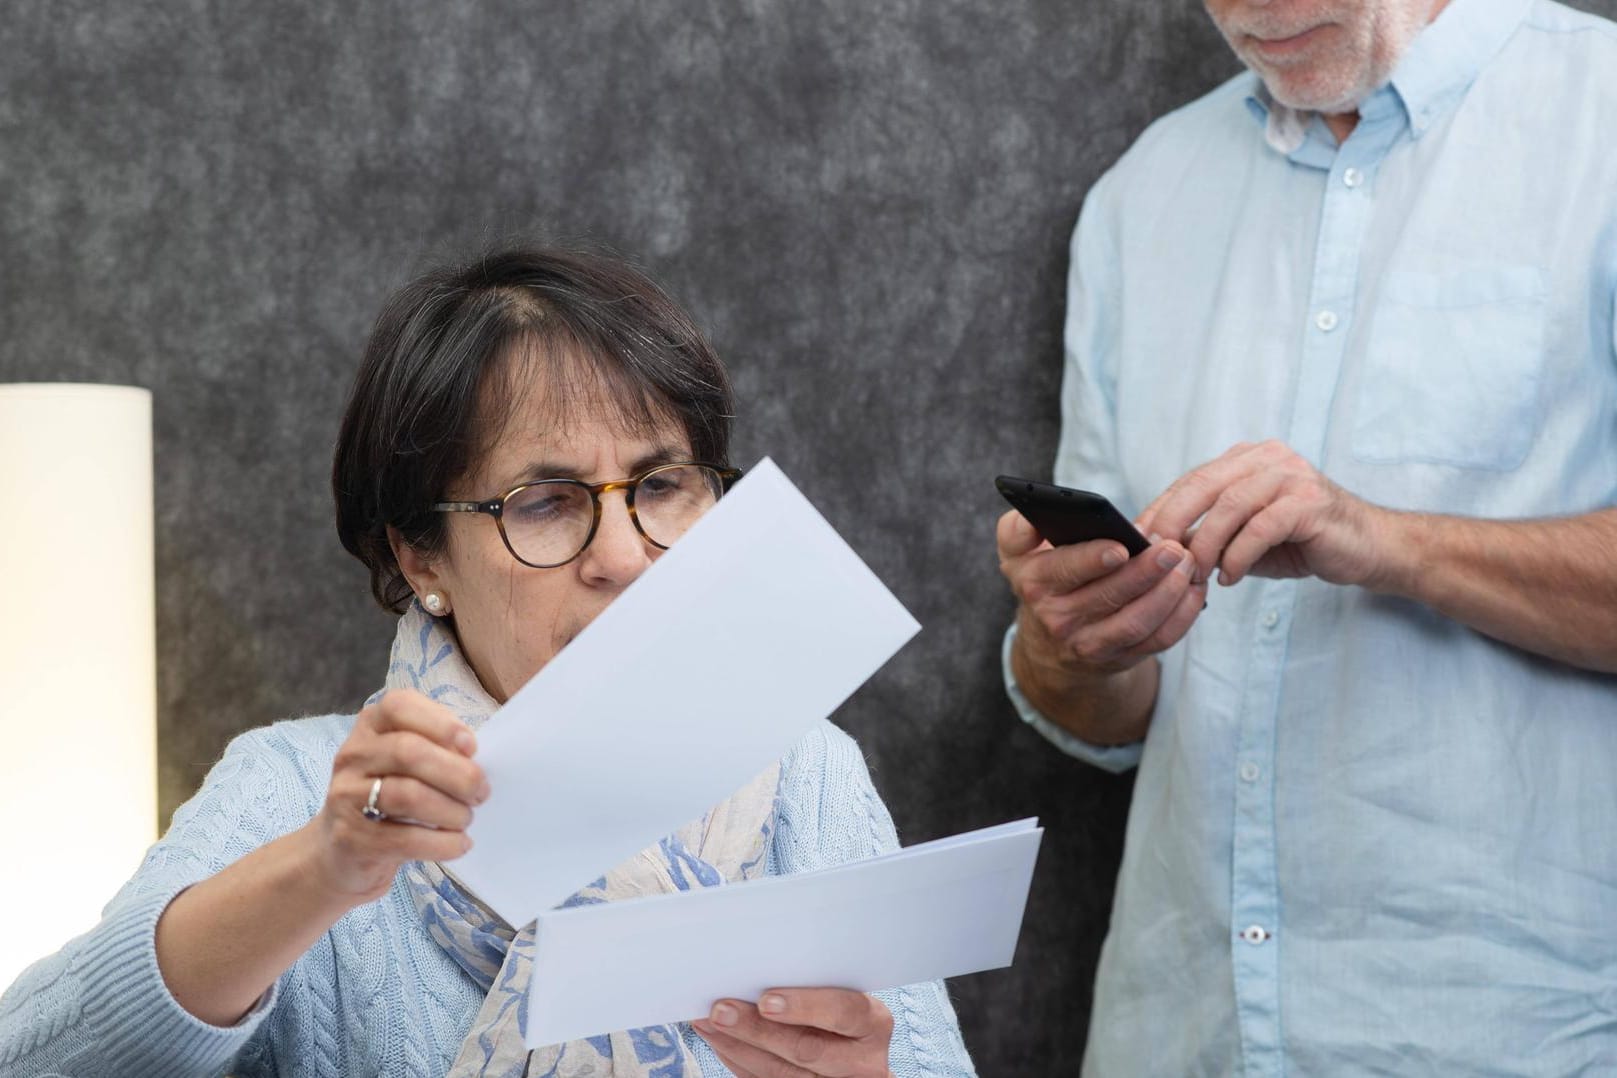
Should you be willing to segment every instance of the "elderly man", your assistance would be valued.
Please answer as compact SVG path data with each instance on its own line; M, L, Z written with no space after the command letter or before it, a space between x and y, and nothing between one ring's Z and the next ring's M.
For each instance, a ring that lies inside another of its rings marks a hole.
M1207 0L1213 19L1251 71L1152 126L1089 194L1073 242L1057 481L1104 492L1134 514L1153 547L1131 560L1111 541L1051 548L1014 512L999 522L999 556L1021 607L1005 646L1007 685L1024 717L1068 753L1108 769L1139 768L1111 928L1101 960L1085 1071L1098 1075L1570 1074L1617 1068L1617 411L1617 26L1542 0Z

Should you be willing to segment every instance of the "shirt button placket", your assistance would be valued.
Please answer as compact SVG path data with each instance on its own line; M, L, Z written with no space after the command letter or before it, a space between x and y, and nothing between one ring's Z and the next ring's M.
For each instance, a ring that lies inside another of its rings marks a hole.
M1275 758L1282 719L1298 582L1270 579L1257 588L1245 686L1238 703L1235 752L1234 815L1229 935L1235 988L1235 1010L1245 1075L1284 1073L1281 1036L1280 991L1282 908L1276 805L1285 794L1285 763ZM1391 124L1368 124L1357 129L1348 149L1339 149L1321 186L1319 226L1305 304L1298 309L1302 324L1285 440L1295 452L1323 469L1328 466L1327 435L1348 345L1353 342L1363 247L1375 207L1370 179L1401 132Z
M1269 945L1279 921L1275 846L1274 733L1286 646L1286 626L1296 582L1272 579L1263 583L1257 597L1256 632L1252 639L1252 659L1256 672L1250 685L1254 694L1245 698L1236 749L1231 921L1232 952L1241 1042L1249 1073L1267 1073L1278 1063L1278 949Z

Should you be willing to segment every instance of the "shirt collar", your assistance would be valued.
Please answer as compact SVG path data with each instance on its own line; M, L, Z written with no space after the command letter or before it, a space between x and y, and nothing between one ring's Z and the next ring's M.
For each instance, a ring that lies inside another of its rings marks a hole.
M1412 133L1417 137L1457 104L1484 67L1492 61L1524 20L1534 0L1452 0L1437 19L1417 37L1395 69L1391 82L1407 113Z
M1482 69L1496 56L1523 21L1534 0L1452 0L1435 21L1420 33L1396 66L1388 86L1378 90L1361 107L1361 114L1379 95L1390 94L1403 108L1413 137L1417 138L1458 103ZM1247 99L1250 111L1265 124L1265 140L1279 153L1291 155L1301 146L1316 114L1291 108L1275 101L1260 80L1254 77L1254 89Z

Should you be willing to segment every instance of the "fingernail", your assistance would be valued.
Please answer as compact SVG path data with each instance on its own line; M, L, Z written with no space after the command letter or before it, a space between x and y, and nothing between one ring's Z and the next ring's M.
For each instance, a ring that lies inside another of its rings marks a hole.
M491 793L491 788L487 780L484 780L476 792L476 803L481 804L487 800Z
M711 1020L719 1026L731 1027L737 1023L739 1015L734 1007L725 1003L719 1003L714 1006L711 1013Z
M1187 551L1186 555L1176 568L1187 576L1194 577L1199 564Z
M1163 570L1171 570L1180 564L1182 560L1188 558L1188 554L1170 549L1163 549L1157 556L1157 563Z
M772 1015L782 1014L786 1011L787 1005L786 1000L778 994L769 994L762 997L758 1005L760 1012Z
M468 755L472 753L475 747L475 739L471 732L466 730L462 730L455 735L454 742L455 746L463 753Z
M1127 559L1124 553L1114 548L1110 548L1103 553L1102 558L1103 565L1109 568L1115 568L1123 564Z
M1160 533L1152 532L1148 536L1148 542L1153 545L1154 545L1162 541L1163 537Z
M469 852L473 845L473 841L469 835L463 835L462 837L463 853Z

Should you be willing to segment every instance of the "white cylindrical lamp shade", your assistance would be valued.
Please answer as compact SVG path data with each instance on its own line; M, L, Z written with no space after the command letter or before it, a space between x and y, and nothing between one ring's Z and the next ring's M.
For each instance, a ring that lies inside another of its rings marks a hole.
M8 598L0 622L0 721L6 748L0 759L0 856L12 882L0 893L0 989L10 984L25 966L96 924L102 908L134 870L156 834L155 642L151 393L143 388L45 383L0 385L0 556Z

